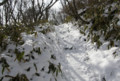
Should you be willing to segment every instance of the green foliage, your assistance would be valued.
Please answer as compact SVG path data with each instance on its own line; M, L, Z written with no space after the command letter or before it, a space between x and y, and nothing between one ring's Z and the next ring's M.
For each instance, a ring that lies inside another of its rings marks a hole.
M119 55L115 52L117 51L113 52L113 54L114 58L115 58Z
M99 39L96 43L98 49L102 44L102 41L101 43Z
M44 20L40 20L38 21L33 23L33 26L38 26L40 24L44 25L45 24L49 22L47 19L42 19Z
M66 23L70 22L70 20L71 22L73 18L71 16L67 16L64 21Z
M7 71L10 72L9 68L9 64L7 62L5 58L3 58L0 60L2 64L2 75L4 73L5 69L9 70Z
M49 62L49 69L48 73L52 72L55 73L56 69L55 65L53 63Z
M57 71L60 72L62 73L61 66L60 62L59 65L56 67L58 67ZM56 77L58 74L56 71Z
M48 20L40 20L39 22L40 24L44 24L48 22Z
M25 59L23 58L24 56L24 52L25 51L21 52L16 48L14 53L16 54L16 58L15 61L16 59L20 62Z
M114 41L111 40L108 46L108 49L114 46Z
M9 31L10 35L9 33L10 37L10 39L15 42L18 42L22 39L20 34L21 34L22 31L21 30L19 27L12 27L11 30L11 34Z
M24 74L20 74L22 75L18 74L14 77L13 77L8 81L29 81L26 75Z
M92 43L97 42L99 39L99 35L94 34L93 38L92 39Z
M33 66L34 65L36 71L37 73L38 68L37 70L37 66L34 62Z
M38 31L44 34L46 34L50 32L54 32L55 31L54 27L51 26L54 26L49 23L46 23L46 24L39 27L39 28L42 30Z
M37 32L34 32L35 37L37 38L38 35Z
M80 33L84 35L86 35L84 31L80 30Z
M39 54L40 55L41 54L41 50L40 47L36 47L38 48L33 48L33 51Z
M29 34L33 33L34 28L32 27L27 27L26 25L26 27L21 24L19 25L12 25L0 26L0 46L1 50L0 51L2 51L6 50L7 46L11 41L17 45L23 45L24 43L23 39L22 41L21 33L24 32L29 33Z
M105 36L105 40L107 40L114 39L119 40L120 32L120 28L115 28L117 29L113 29L107 32Z
M55 72L56 76L58 76L58 73L62 73L61 66L60 62L58 66L57 64L57 66L50 62L49 63L49 68L48 66L49 70L48 73L52 73L51 72L54 74Z
M88 39L92 38L91 39L93 44L95 42L98 48L102 45L102 43L99 39L102 37L105 41L110 41L110 45L109 43L108 48L112 47L114 46L114 42L119 41L120 39L120 28L117 24L117 22L120 20L114 15L118 15L119 11L120 11L119 8L120 7L119 4L120 4L118 0L114 0L110 1L106 0L106 1L104 0L102 1L101 1L97 3L97 2L98 1L94 2L97 4L92 4L93 3L95 3L93 2L91 0L91 4L90 6L89 4L89 9L87 10L86 11L83 15L85 19L91 19L91 21L89 22L93 23L89 26L91 27L83 27L85 28L81 31L80 32L84 34L84 33L86 30L86 28L89 33L88 35ZM116 5L112 6L113 2ZM82 31L85 30L84 32Z
M84 27L84 32L87 30L88 26L86 24Z
M1 76L0 81L3 81L4 77L2 77Z
M53 30L49 27L47 27L47 28L42 30L41 32L40 30L41 33L46 34L52 31Z
M7 45L7 40L8 36L6 35L3 27L0 27L0 45L1 51L6 49Z
M97 46L98 49L102 44L102 42L100 42L99 38L100 40L100 36L95 34L94 34L92 38L91 39L93 44L95 42Z
M19 40L20 42L21 45L23 41L21 41L20 31L17 31L21 29L17 29L15 30L14 26L13 28L9 27L0 27L0 46L2 50L1 51L5 50L9 42L8 41L9 38L13 41L17 42L18 44L19 42Z

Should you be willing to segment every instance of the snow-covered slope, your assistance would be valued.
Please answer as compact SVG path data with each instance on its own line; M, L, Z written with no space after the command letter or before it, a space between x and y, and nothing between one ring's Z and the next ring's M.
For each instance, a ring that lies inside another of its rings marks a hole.
M80 29L79 28L70 23L69 24L65 24L61 25L58 27L56 27L56 30L59 44L61 51L61 56L60 58L62 66L63 75L66 80L67 81L119 81L120 79L120 59L119 55L116 54L120 53L120 52L119 48L114 47L108 50L107 48L107 44L109 43L106 42L98 49L95 48L96 46L92 44L91 43L90 41L86 41L87 38L81 34L80 33L78 29Z
M73 24L71 23L66 23L68 24L64 24L57 26L49 26L47 25L42 27L37 25L35 33L31 34L22 33L22 37L25 43L22 45L18 45L17 47L14 43L9 44L7 50L3 52L0 56L1 60L0 61L0 76L1 80L0 81L10 81L8 80L14 78L15 78L17 74L21 75L25 78L26 77L21 74L25 74L28 79L28 80L25 81L119 81L120 79L120 56L119 58L120 49L116 47L114 47L108 50L107 47L107 42L104 43L100 48L101 49L96 49L96 46L89 41L87 41L87 37L81 34L80 33L79 28ZM49 32L45 34L41 33L42 30L48 28L48 27L53 28L52 32ZM5 62L9 65L5 65L5 68L3 68ZM17 55L20 54L21 56ZM11 81L13 81L13 80L9 80ZM60 68L61 65L61 70ZM62 73L61 71L62 68Z
M54 37L55 39L55 33L53 32L48 32L45 34L41 33L41 31L46 29L49 28L50 25L45 25L47 26L37 26L33 34L28 34L24 33L20 34L22 35L22 39L24 40L24 44L16 46L13 42L9 43L7 50L1 53L0 58L0 81L53 81L58 80L56 81L61 81L62 78L60 77L61 75L61 70L60 68L61 66L58 60L57 61L57 56L59 53L59 51L57 51L55 42ZM23 79L18 80L21 76Z

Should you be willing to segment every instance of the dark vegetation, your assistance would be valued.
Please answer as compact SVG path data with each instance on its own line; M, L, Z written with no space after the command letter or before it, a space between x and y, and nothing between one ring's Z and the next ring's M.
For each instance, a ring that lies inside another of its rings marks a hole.
M50 12L49 12L51 8L58 0L51 0L47 5L44 0L40 1L41 0L2 0L4 1L0 3L0 40L1 38L0 43L0 51L2 51L6 49L8 43L10 43L6 40L9 38L11 38L9 39L17 44L22 44L23 42L21 38L21 33L24 32L31 33L29 32L33 33L34 27L35 26L39 24L42 24L48 22L48 17L49 19Z
M20 33L25 32L29 34L33 34L34 33L36 37L38 32L34 32L34 26L36 26L40 24L50 23L51 24L57 25L61 23L63 23L70 22L74 20L77 21L80 28L80 33L87 35L88 39L89 40L90 38L92 43L96 43L98 49L101 46L104 41L109 41L108 49L109 48L115 46L119 46L120 40L120 25L117 24L120 19L119 17L118 19L118 15L120 15L120 1L118 0L60 0L62 5L62 9L58 12L54 10L51 10L51 7L59 0L51 0L47 5L44 0L3 0L0 4L0 53L1 53L7 49L8 44L12 43L16 44L16 46L24 44L24 41L23 41ZM39 47L32 50L30 55L25 55L30 58L28 59L27 60L23 58L24 54L24 50L22 52L17 49L14 50L15 55L16 53L16 57L15 61L18 60L19 62L24 61L24 62L29 61L31 58L34 59L36 58L32 55L33 52L37 53L41 56L41 48ZM10 81L28 81L28 79L25 74L18 74L15 76L9 76L7 75L1 78L0 81L2 81L2 79L6 77L10 77ZM57 67L53 63L49 62L49 69L48 73L55 73L57 77L59 72L62 72L60 67L60 63ZM9 71L9 66L6 60L7 59L2 58L0 61L3 67L2 72L3 75L5 69ZM50 31L50 27L40 32L44 34ZM53 54L50 59L56 60L56 58ZM37 72L37 66L35 63L34 65ZM40 73L36 73L37 76L40 76ZM100 38L104 38L101 42ZM26 70L28 71L31 69L29 68ZM41 70L44 71L44 68Z
M0 44L1 50L4 50L6 48L7 44L7 38L10 37L11 41L17 42L18 45L20 41L20 44L23 43L20 36L21 32L31 32L34 30L34 26L48 22L52 24L58 24L71 21L74 19L76 21L78 21L79 26L85 26L82 28L84 29L79 31L84 34L85 34L85 31L89 31L88 38L88 39L92 39L93 44L95 41L98 47L99 48L103 41L98 40L100 39L102 36L105 41L109 41L110 43L108 47L108 48L114 46L118 46L120 45L116 45L115 42L119 42L120 38L120 28L117 24L119 20L118 16L119 14L120 8L119 10L120 4L119 0L60 0L62 5L62 7L61 11L58 12L54 10L51 10L51 7L59 0L54 1L52 0L46 5L44 1L44 0L41 2L38 0L36 0L37 2L35 3L35 0L30 0L31 1L17 0L2 0L4 1L0 3L1 4L0 17ZM41 31L44 33L45 33L46 29L45 31ZM92 24L91 26L88 24ZM12 33L8 32L11 31ZM52 17L51 18L51 19L48 18Z
M120 19L119 19L118 15L120 15L120 8L119 10L120 5L120 1L118 0L62 0L61 2L63 7L62 12L64 12L67 16L68 20L71 21L71 19L76 19L74 20L78 21L79 26L83 28L80 28L80 32L85 35L86 31L90 33L86 34L88 35L88 39L91 39L94 44L94 42L96 43L98 48L101 46L103 41L100 40L100 38L103 38L104 41L108 41L110 42L108 46L108 48L115 46L119 46L120 36L120 26L117 24Z
M25 63L35 59L33 53L40 55L42 54L41 48L39 47L34 47L33 50L31 50L30 54L26 55L25 55L24 51L25 51L23 47L23 51L20 51L17 47L18 46L20 46L24 44L24 40L22 38L21 33L25 32L28 34L34 34L36 38L37 36L37 32L33 31L35 30L34 27L40 24L44 25L46 23L52 24L58 24L58 22L56 23L56 21L53 22L53 20L49 20L51 14L50 11L52 11L51 8L58 0L48 0L51 2L47 3L46 4L44 0L3 0L0 4L0 53L4 52L5 51L6 51L9 44L13 44L16 45L15 49L14 50L10 50L9 48L8 53L11 55L7 55L12 58L13 58L13 55L11 53L15 54L16 58L15 57L14 61L18 61L20 63ZM30 79L24 74L19 74L19 72L16 76L6 75L0 76L0 81L1 81L5 78L9 78L9 81L29 81ZM60 64L57 65L49 61L49 64L48 68L50 70L46 73L51 74L49 73L54 74L56 75L55 80L57 80L56 78L58 76L58 74L62 72ZM5 74L4 73L6 69L9 73L10 71L10 66L8 63L6 58L2 57L1 58L1 53L0 55L0 65L2 66L2 70L1 74ZM39 32L45 34L53 30L48 27ZM35 76L40 76L40 73L37 73L38 68L36 63L33 64L36 71ZM56 60L56 56L52 55L51 58L52 59L55 61ZM31 70L31 67L27 68L29 69L26 69L27 72ZM44 71L45 68L43 67L41 71ZM51 13L55 13L55 11L54 11ZM55 17L55 14L52 14L52 16L54 15ZM46 49L45 47L44 49Z

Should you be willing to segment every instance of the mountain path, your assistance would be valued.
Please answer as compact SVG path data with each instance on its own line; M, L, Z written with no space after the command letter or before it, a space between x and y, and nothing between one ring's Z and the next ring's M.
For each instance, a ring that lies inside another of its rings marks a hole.
M62 67L63 75L64 73L63 77L64 77L66 81L99 81L97 76L95 76L95 73L91 64L89 61L90 60L88 54L89 50L93 49L93 46L88 42L86 42L86 37L85 37L82 35L80 33L77 27L72 27L74 26L70 24L68 25L67 25L63 24L65 25L61 25L57 27L56 28L56 35L58 39L58 43L61 50L60 50L61 52L60 59Z

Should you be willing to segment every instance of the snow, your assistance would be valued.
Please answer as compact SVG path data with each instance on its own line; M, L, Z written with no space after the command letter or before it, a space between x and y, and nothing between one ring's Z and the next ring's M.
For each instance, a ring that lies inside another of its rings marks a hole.
M120 26L120 19L117 23L118 26Z
M120 49L117 47L112 47L111 49L107 49L108 42L104 42L100 49L96 49L96 46L89 41L88 42L86 36L82 35L79 30L80 28L73 23L67 23L57 26L49 26L47 25L43 26L43 29L41 29L41 26L36 26L37 37L35 34L29 34L23 33L21 34L23 39L26 42L22 45L17 47L13 44L9 44L7 50L2 53L0 57L1 58L3 57L7 59L8 64L10 65L9 70L10 68L10 72L9 73L6 69L3 74L0 72L0 76L3 76L7 74L7 75L16 76L16 74L26 74L29 80L32 81L55 81L55 77L57 80L58 81L119 81L120 79L120 57L119 52L120 54ZM18 49L22 52L24 47L24 51L25 53L24 55L24 59L28 59L28 57L25 57L27 55L33 55L34 57L34 59L30 58L30 60L29 62L25 62L22 60L21 62L15 61L16 56L15 55L13 50L16 48ZM60 62L61 65L62 73L59 73L59 75L57 77L56 74L51 72L50 74L46 73L49 71L49 62L53 63L57 68L57 66ZM38 31L42 31L44 29L49 28L47 27L51 27L55 30L51 32L46 33L48 34L43 34L40 32ZM40 55L35 52L32 54L30 53L33 48L37 48L40 47L41 53ZM8 53L14 57L9 57L7 52L10 48L12 53ZM51 59L51 55L55 55L57 60ZM25 70L29 68L30 66L30 72L26 72ZM3 71L2 70L2 65L0 62L0 71ZM41 76L36 76L35 74L36 72L41 74L39 75ZM3 81L8 81L8 78L4 78ZM34 64L36 64L37 70L35 68ZM44 67L44 71L40 70Z
M64 74L66 81L101 81L104 77L106 81L119 81L120 77L120 70L119 72L120 67L120 63L117 61L120 61L120 59L118 59L114 58L113 54L116 50L120 49L115 47L114 47L108 50L107 47L108 42L106 42L99 48L101 49L96 50L95 46L89 41L87 42L86 40L87 38L79 33L78 27L77 27L70 23L66 24L65 24L58 26L60 27L56 27L57 35L57 36L59 39L60 48L63 49L61 51L62 56L61 57L62 70Z
M52 38L54 35L54 33L49 33L43 34L40 32L38 31L42 31L40 30L47 28L48 24L45 28L44 25L42 29L38 27L36 27L37 36L36 37L34 33L32 34L28 34L24 33L20 34L22 35L22 39L24 40L24 44L23 45L19 45L17 46L13 43L8 45L7 50L5 51L1 54L1 58L5 58L7 62L9 65L10 73L6 68L3 73L2 75L2 68L3 70L2 63L0 63L0 78L3 77L5 77L2 81L7 81L9 80L9 76L7 79L5 76L8 75L15 77L18 74L26 74L26 75L29 80L30 81L50 81L50 80L54 81L56 77L61 81L62 78L59 79L60 75L60 73L59 72L58 76L55 75L56 73L57 72L53 73L52 72L48 73L49 71L49 67L50 63L53 63L57 69L59 67L57 67L59 63L57 60L51 59L51 57L53 54L56 58L56 56L59 52L56 51L54 44L54 42L52 39ZM21 61L20 63L16 58L16 55L14 51L16 49L17 49L21 52L24 51L24 56L22 60ZM38 52L33 51L33 49L37 49L40 48L41 54L36 53ZM12 57L7 56L8 54L12 56ZM8 50L11 50L9 54L8 51ZM36 76L36 73L40 74ZM51 43L52 41L53 41L53 43ZM29 71L26 70L29 69ZM43 69L45 70L42 70Z

